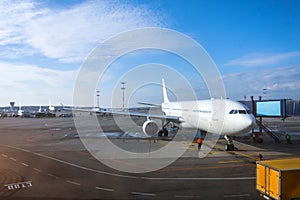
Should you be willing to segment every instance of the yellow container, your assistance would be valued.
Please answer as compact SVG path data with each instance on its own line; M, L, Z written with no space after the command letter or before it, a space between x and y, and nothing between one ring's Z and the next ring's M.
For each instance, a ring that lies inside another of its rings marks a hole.
M300 198L300 158L293 158L291 159L273 160L261 161L257 161L256 185L256 189L262 194L263 194L265 198L270 198L278 200L287 200L291 199Z

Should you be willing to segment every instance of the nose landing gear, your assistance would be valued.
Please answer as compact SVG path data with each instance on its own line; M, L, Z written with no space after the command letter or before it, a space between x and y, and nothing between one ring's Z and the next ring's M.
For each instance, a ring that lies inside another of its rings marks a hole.
M234 146L231 136L230 138L230 136L226 136L224 137L227 142L227 144L225 146L225 151L233 151L238 149Z

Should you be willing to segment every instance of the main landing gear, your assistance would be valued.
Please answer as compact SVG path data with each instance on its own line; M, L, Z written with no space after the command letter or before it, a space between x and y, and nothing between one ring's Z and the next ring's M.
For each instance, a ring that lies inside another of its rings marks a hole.
M158 133L159 138L160 137L165 136L163 137L168 137L168 134L167 125L168 124L164 125L160 131Z
M228 151L233 151L238 149L234 146L234 145L231 137L229 136L224 136L225 140L226 138L227 144L225 146L225 150Z
M165 120L162 120L162 128L158 133L158 137L163 137L161 136L168 137L168 132L169 134L167 127L168 126L170 122L165 123Z
M174 124L176 123L169 121L166 122L166 124L164 120L162 123L162 128L158 133L158 137L163 137L161 136L168 137L169 131L170 129L171 131L171 132L175 130L175 131L177 130L178 132L179 127Z

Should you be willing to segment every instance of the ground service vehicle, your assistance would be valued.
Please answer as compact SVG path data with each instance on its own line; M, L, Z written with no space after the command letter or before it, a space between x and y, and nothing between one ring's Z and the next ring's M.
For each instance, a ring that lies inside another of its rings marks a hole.
M267 199L285 200L296 199L300 199L300 158L293 158L289 159L275 160L257 161L256 189Z

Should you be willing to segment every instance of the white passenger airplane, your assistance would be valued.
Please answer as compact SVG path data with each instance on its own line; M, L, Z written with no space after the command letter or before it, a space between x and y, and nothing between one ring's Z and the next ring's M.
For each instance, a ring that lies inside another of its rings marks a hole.
M18 111L17 110L17 114L19 117L23 117L24 115L24 109L23 111L21 106L20 104Z
M255 119L246 106L238 102L226 99L196 100L198 101L182 101L170 102L168 98L167 92L164 81L163 79L162 81L164 102L160 105L164 113L163 115L159 115L135 112L122 112L102 110L70 109L69 110L90 112L118 114L125 115L138 116L147 117L142 127L144 133L151 136L158 134L160 136L164 133L165 137L168 133L164 127L169 123L174 123L186 128L195 128L203 132L208 132L214 134L224 135L227 142L224 150L231 151L235 149L234 145L230 136L241 134L250 131L255 125ZM162 129L160 129L158 123L152 119L160 119L164 121Z
M51 112L55 112L56 110L54 106L53 107L49 101L48 111L49 110Z

